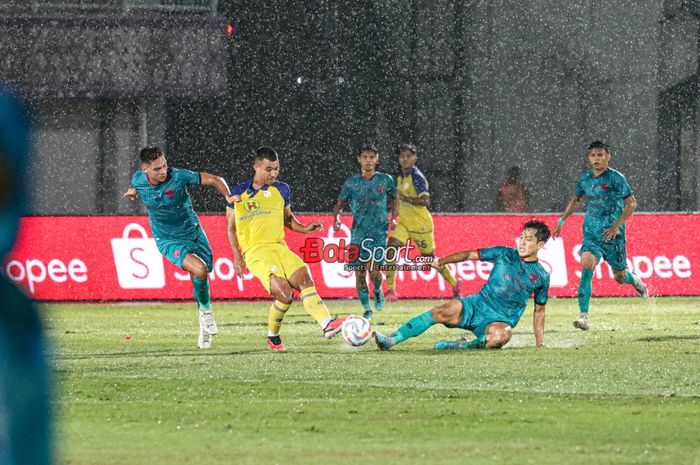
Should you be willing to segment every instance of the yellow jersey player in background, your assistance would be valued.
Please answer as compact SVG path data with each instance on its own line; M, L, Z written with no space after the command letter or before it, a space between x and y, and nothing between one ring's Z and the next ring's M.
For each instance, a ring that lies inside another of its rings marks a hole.
M273 148L264 146L257 149L253 166L254 174L253 179L238 185L232 191L232 195L239 196L241 200L228 205L227 212L228 238L235 258L234 269L239 278L246 268L256 277L275 300L269 310L267 342L272 351L286 350L279 335L284 317L293 302L293 289L298 291L305 309L317 321L327 338L333 338L340 330L343 318L333 319L317 292L307 266L298 256L291 251L284 240L284 227L307 234L324 229L319 221L304 226L293 215L291 209L291 191L288 185L277 180L280 169L279 157Z
M417 148L412 144L403 144L398 147L397 153L401 172L396 178L397 194L400 201L399 212L399 221L389 240L389 246L400 247L404 246L409 239L414 242L422 256L434 256L435 245L434 236L433 220L428 208L430 204L430 199L427 179L416 166L417 158ZM387 286L388 290L385 299L394 302L398 300L398 296L395 290L395 266L389 266L386 273ZM460 281L455 278L446 266L441 266L438 271L448 283L452 286L455 298L460 295ZM397 265L393 261L387 265Z

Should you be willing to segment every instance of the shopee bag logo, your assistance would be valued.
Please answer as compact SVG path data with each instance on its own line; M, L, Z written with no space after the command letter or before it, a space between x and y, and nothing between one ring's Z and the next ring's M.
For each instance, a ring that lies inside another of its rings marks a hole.
M550 287L565 287L568 283L568 276L564 243L562 238L550 238L543 248L538 252L538 259L541 264L550 275Z
M165 287L165 275L162 255L159 252L154 239L150 238L144 228L136 223L130 223L125 227L122 237L110 239L114 258L114 262L120 287L124 289L159 289ZM133 230L141 234L140 238L132 238L128 237Z

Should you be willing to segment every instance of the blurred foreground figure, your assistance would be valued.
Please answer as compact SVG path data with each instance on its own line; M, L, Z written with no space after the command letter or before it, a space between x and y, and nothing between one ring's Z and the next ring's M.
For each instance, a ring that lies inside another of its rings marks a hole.
M50 418L50 386L45 344L38 310L29 299L12 284L4 275L0 274L0 465L43 465L51 463ZM28 146L29 126L26 118L16 101L0 90L0 262L3 263L15 240L20 219L25 207L25 186Z
M619 284L631 284L640 296L648 298L648 291L646 286L637 275L627 270L625 222L638 206L633 192L624 175L608 166L611 159L610 147L601 141L594 141L588 146L587 157L592 169L578 177L575 192L558 222L552 235L557 236L561 233L564 222L575 210L583 198L587 197L587 204L583 227L583 243L581 249L581 277L578 291L579 315L573 323L574 327L585 331L589 329L588 311L592 289L591 284L593 273L600 260L604 259L610 265L615 279Z
M203 185L213 187L223 195L227 203L234 201L225 179L207 173L169 167L163 152L156 145L143 148L140 153L141 169L134 174L131 180L131 185L123 196L132 200L140 197L148 212L151 229L160 253L172 263L190 274L199 313L200 330L198 340L198 348L207 349L211 347L213 336L218 333L211 306L208 274L213 268L213 255L210 245L193 207L187 188L191 185Z

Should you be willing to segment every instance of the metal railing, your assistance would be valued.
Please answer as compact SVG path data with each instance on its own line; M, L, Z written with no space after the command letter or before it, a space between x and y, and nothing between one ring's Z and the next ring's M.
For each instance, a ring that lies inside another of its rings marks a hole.
M126 13L132 11L179 12L207 13L214 16L217 12L218 0L0 0L0 10L29 10L34 13L38 13L42 11L61 11L82 10L117 12Z

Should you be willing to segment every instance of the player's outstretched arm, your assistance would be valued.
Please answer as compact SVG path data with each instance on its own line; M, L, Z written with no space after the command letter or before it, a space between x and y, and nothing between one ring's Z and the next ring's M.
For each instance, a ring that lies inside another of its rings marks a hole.
M563 227L563 224L566 219L575 212L575 211L583 197L583 196L574 195L568 203L552 234L555 237L559 236Z
M233 208L229 207L226 209L227 231L227 235L234 257L234 272L238 277L242 277L246 267L245 261L241 253L238 241L235 220L235 212Z
M294 231L304 233L310 233L323 230L323 226L321 222L313 222L306 225L303 224L298 221L292 212L290 207L285 207L284 212L284 223L286 227Z
M533 330L535 338L536 347L544 347L544 337L545 315L545 305L535 304L535 308L533 318Z
M479 249L473 249L471 250L467 250L454 253L442 258L436 258L430 265L436 268L439 268L450 263L457 263L469 260L479 260L480 258Z
M398 196L400 200L414 205L421 206L430 207L430 198L428 193L423 193L416 197L410 197L399 193Z
M398 194L390 200L389 207L391 218L389 225L391 230L395 230L397 226L399 205L400 204Z
M610 228L606 229L603 233L603 239L606 241L613 239L617 235L619 234L619 229L625 222L633 213L636 209L637 205L636 199L634 195L630 195L624 199L624 207L623 211L618 219Z
M135 188L130 186L126 192L123 195L124 198L128 198L131 200L135 200L138 198L138 194Z
M201 185L213 187L225 197L227 203L234 203L240 201L240 197L232 195L225 179L219 176L212 175L205 172L200 172L201 180Z
M333 227L335 231L339 230L341 225L340 216L340 212L341 214L343 208L348 205L347 201L340 199L336 202L333 211L333 216L334 220Z

